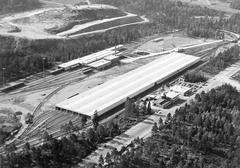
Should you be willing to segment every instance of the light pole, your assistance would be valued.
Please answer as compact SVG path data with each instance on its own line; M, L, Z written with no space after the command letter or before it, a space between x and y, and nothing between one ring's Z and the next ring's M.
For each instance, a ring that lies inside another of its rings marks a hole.
M44 72L45 70L45 59L47 58L43 57L42 59L42 63L43 67L42 66L43 74L43 79L45 76Z
M2 84L3 82L2 87L4 87L5 80L5 76L4 71L7 69L3 67L2 70Z

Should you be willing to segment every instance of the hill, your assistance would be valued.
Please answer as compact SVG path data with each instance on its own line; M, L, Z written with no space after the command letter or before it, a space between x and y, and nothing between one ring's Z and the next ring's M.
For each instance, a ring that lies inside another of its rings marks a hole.
M133 14L126 13L112 6L106 5L98 5L76 5L74 6L70 5L63 7L59 8L55 8L41 9L33 11L17 14L13 16L3 18L0 22L0 26L1 34L7 36L11 36L22 37L32 39L41 39L50 38L57 39L61 38L68 37L73 34L80 34L84 32L88 29L89 31L94 30L94 31L99 30L107 29L112 27L112 22L116 21L113 26L120 26L124 24L140 23L145 21L138 16ZM102 26L103 23L106 26ZM91 29L87 28L91 27Z
M24 11L38 8L42 5L41 4L38 0L0 0L0 14L4 14L8 13Z

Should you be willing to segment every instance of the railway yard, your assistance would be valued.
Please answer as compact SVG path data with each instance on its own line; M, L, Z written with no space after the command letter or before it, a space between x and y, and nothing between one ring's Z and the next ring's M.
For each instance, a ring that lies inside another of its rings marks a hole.
M72 121L73 125L77 126L81 125L81 116L60 111L55 109L56 104L78 94L102 84L109 80L142 66L159 58L166 54L174 52L183 52L186 54L200 57L203 63L211 57L216 55L227 45L232 41L220 40L215 41L211 40L207 41L204 39L193 39L184 37L177 32L172 41L168 41L170 35L166 34L160 37L164 40L155 43L160 46L165 50L155 51L157 50L151 50L151 47L145 50L148 45L144 45L154 39L159 38L159 35L154 36L149 38L141 39L142 40L121 46L125 49L114 55L119 56L120 60L109 67L107 67L102 70L93 69L93 71L89 73L84 73L83 70L86 66L79 66L71 70L64 71L55 75L44 72L39 74L33 75L25 79L25 86L7 93L0 92L0 104L5 105L10 105L14 103L14 105L27 109L25 110L34 114L33 123L25 126L17 133L13 139L9 140L6 144L14 143L19 148L23 146L27 141L32 145L37 145L42 143L42 137L45 131L46 132L54 137L62 137L65 133L61 130L61 126L70 121ZM148 55L141 55L136 53L142 50L148 51ZM132 59L133 61L126 63L126 59ZM85 127L92 126L89 122ZM4 151L2 145L0 152ZM16 103L17 99L23 99ZM181 43L181 38L185 39Z

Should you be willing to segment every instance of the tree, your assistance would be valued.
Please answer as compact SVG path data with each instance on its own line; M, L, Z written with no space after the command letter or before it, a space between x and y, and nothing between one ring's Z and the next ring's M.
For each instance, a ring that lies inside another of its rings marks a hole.
M84 114L81 118L82 129L84 127L87 121L87 118Z
M3 168L4 164L4 160L2 155L0 155L0 168Z
M133 115L133 110L134 112L133 105L132 101L128 96L125 103L125 112L124 110L125 117L128 117Z
M155 122L152 128L152 134L155 135L156 135L156 134L158 131L158 127L156 122Z
M164 163L163 159L160 159L158 168L165 168L165 161Z
M168 113L166 118L165 123L166 124L170 123L172 119L172 117L171 113Z
M16 149L17 151L17 148L15 144L13 142L12 144L6 145L5 146L5 150L10 153L15 151Z
M29 113L27 113L27 115L25 117L25 123L28 124L32 124L33 122L33 115Z
M143 110L142 108L143 112L143 115L147 113L148 113L147 105L147 101L145 100L143 103Z
M109 152L108 151L105 157L105 161L109 166L112 162L111 157Z
M97 131L96 130L98 138L101 140L103 140L106 135L106 131L104 126L103 125L99 125L101 126L98 126Z
M147 110L148 114L152 114L151 104L150 100L148 103Z
M104 160L102 155L100 155L98 162L100 167L103 167L104 163Z
M48 132L46 131L44 131L42 135L43 142L44 141L49 141L50 140L50 136Z
M23 148L23 150L28 151L30 150L30 144L27 142L26 142Z
M97 109L94 113L92 120L94 128L94 130L96 130L99 124L99 119Z
M89 128L87 132L87 133L86 137L89 142L94 143L95 143L96 139L96 135L94 129L90 128Z

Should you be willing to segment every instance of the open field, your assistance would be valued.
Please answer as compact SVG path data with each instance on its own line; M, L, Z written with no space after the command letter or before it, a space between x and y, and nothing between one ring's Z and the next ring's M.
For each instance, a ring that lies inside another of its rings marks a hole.
M168 36L163 36L159 42L154 42L154 40L149 41L137 48L137 51L142 51L146 52L155 53L164 51L169 50L176 48L181 47L188 45L190 46L191 45L199 44L205 42L209 42L213 40L206 40L199 38L195 38L187 37L183 35L180 33L176 33L176 34Z

